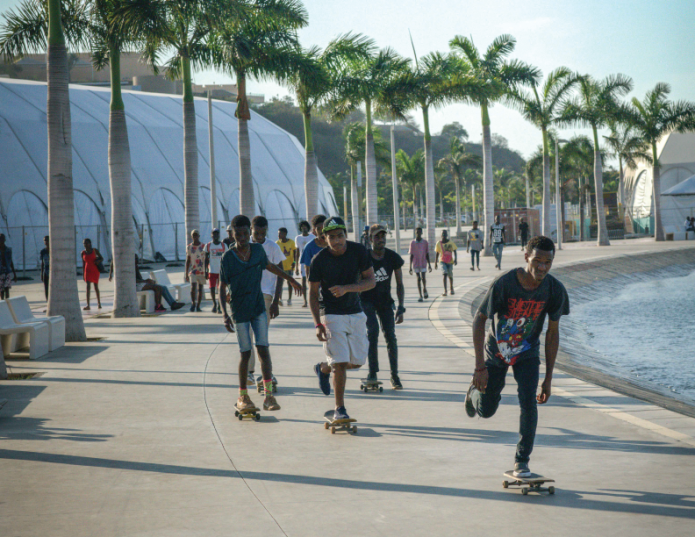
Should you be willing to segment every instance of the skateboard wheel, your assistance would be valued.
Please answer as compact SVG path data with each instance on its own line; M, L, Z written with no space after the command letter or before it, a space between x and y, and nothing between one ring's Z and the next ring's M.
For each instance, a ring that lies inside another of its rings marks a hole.
M335 434L336 430L335 427L331 427L331 434Z
M324 423L324 427L326 431L327 430L329 429L329 425L326 421L326 423Z
M240 413L238 416L238 420L241 421L242 421L243 417Z
M383 392L383 388L381 385L379 388L379 392Z
M239 412L237 411L235 411L235 417L238 417L239 416Z
M507 489L509 485L509 482L505 480L502 484L503 488Z
M528 489L526 488L522 488L521 493L522 491L522 495L527 495L528 493Z
M357 426L353 426L352 430L353 434L357 434Z
M255 414L254 418L256 422L260 421L261 417L260 414Z
M549 494L552 495L555 493L555 487L553 486L549 486L548 489Z

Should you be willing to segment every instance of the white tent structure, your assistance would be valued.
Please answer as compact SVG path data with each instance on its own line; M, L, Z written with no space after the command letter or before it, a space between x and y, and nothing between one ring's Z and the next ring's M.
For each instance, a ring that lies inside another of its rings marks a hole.
M670 214L677 219L676 223L681 222L676 231L667 230L666 232L673 232L675 240L685 239L685 218L695 216L695 174L684 181L662 193L662 209Z
M683 224L690 200L686 197L679 201L680 207L676 207L671 197L666 195L670 190L691 179L695 172L695 133L678 133L674 132L662 138L657 145L657 153L660 164L662 220L665 234L673 233L675 238L684 237ZM626 196L626 211L630 218L635 233L654 233L653 177L651 165L640 162L636 170L627 170L625 178ZM690 204L691 209L695 206Z
M133 248L148 260L158 251L168 260L185 258L184 193L182 105L180 96L124 91L132 167L132 205L137 241ZM13 249L15 267L36 268L44 237L47 233L47 162L46 83L0 78L0 229ZM70 85L76 230L76 260L83 239L89 237L108 259L110 255L110 193L107 155L110 90L100 88ZM296 138L253 111L249 125L252 165L257 211L269 220L269 237L275 239L278 227L287 227L292 234L305 213L303 148ZM239 211L239 173L235 103L213 100L213 115L218 227L225 227ZM201 228L201 238L206 241L211 231L207 101L196 98ZM319 208L325 214L338 214L332 188L320 171Z

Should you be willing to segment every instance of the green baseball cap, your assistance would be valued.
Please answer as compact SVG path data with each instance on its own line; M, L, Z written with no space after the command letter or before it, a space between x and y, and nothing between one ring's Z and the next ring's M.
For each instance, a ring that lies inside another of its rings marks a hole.
M325 221L323 229L323 234L333 230L339 229L348 230L342 218L335 216L336 217L331 217Z

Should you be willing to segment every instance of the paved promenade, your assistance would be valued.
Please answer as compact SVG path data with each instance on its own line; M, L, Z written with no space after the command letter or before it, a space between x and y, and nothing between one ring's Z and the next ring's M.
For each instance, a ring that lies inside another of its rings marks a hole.
M220 317L209 312L191 313L185 308L175 313L124 320L90 317L86 322L90 342L69 345L39 361L9 360L11 372L42 372L31 380L0 382L0 397L9 401L0 411L0 536L338 536L515 535L522 533L547 535L672 536L691 535L695 511L695 420L591 385L556 371L553 398L539 410L539 430L530 468L557 479L555 496L522 496L518 490L502 489L502 473L512 467L519 417L515 384L510 374L498 414L489 420L467 418L462 404L473 367L468 324L458 316L458 302L467 289L496 274L493 258L481 258L481 272L471 272L464 250L455 271L456 297L441 298L441 273L433 271L428 280L431 300L418 304L415 278L406 275L406 322L398 328L403 392L360 393L358 373L349 374L346 408L358 421L358 436L332 435L323 429L323 413L333 407L333 399L321 395L311 366L323 358L307 308L285 307L271 325L271 352L279 385L280 412L264 412L261 423L235 420L232 405L237 396L238 349L235 336L224 331ZM687 248L689 243L617 242L610 248L571 245L556 256L558 266L584 259L669 248ZM12 294L26 293L35 307L41 308L41 283L14 286ZM505 269L523 264L521 251L509 246L502 261ZM380 350L382 368L388 369L384 346ZM103 281L104 303L113 290Z

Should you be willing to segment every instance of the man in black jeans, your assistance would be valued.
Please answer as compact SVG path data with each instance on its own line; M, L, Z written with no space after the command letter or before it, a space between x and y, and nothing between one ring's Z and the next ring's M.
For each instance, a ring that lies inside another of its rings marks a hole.
M379 370L378 359L378 347L379 325L386 341L391 373L391 384L394 389L403 389L398 374L398 349L394 325L403 323L404 305L404 288L402 276L402 268L404 261L398 253L385 247L387 230L384 226L376 224L371 226L369 231L372 247L370 252L375 276L376 284L375 288L360 294L364 312L367 316L367 332L369 344L368 358L369 362L369 380L377 380L377 374ZM391 293L391 279L393 273L396 277L396 286L398 302L398 308L394 314L394 303Z
M563 284L549 274L555 253L553 240L541 235L530 240L525 250L526 268L512 269L493 282L478 310L473 323L473 337L476 365L474 376L466 396L465 407L467 415L488 418L494 415L499 405L507 371L511 365L518 388L518 397L521 409L520 437L516 450L514 476L527 477L531 474L528 465L533 448L538 417L537 403L546 404L551 394L552 375L559 343L559 322L561 316L569 314L569 299ZM536 396L539 378L540 352L540 337L547 314L549 318L545 341L546 372L540 395ZM490 330L485 341L485 325L488 318L492 321Z

